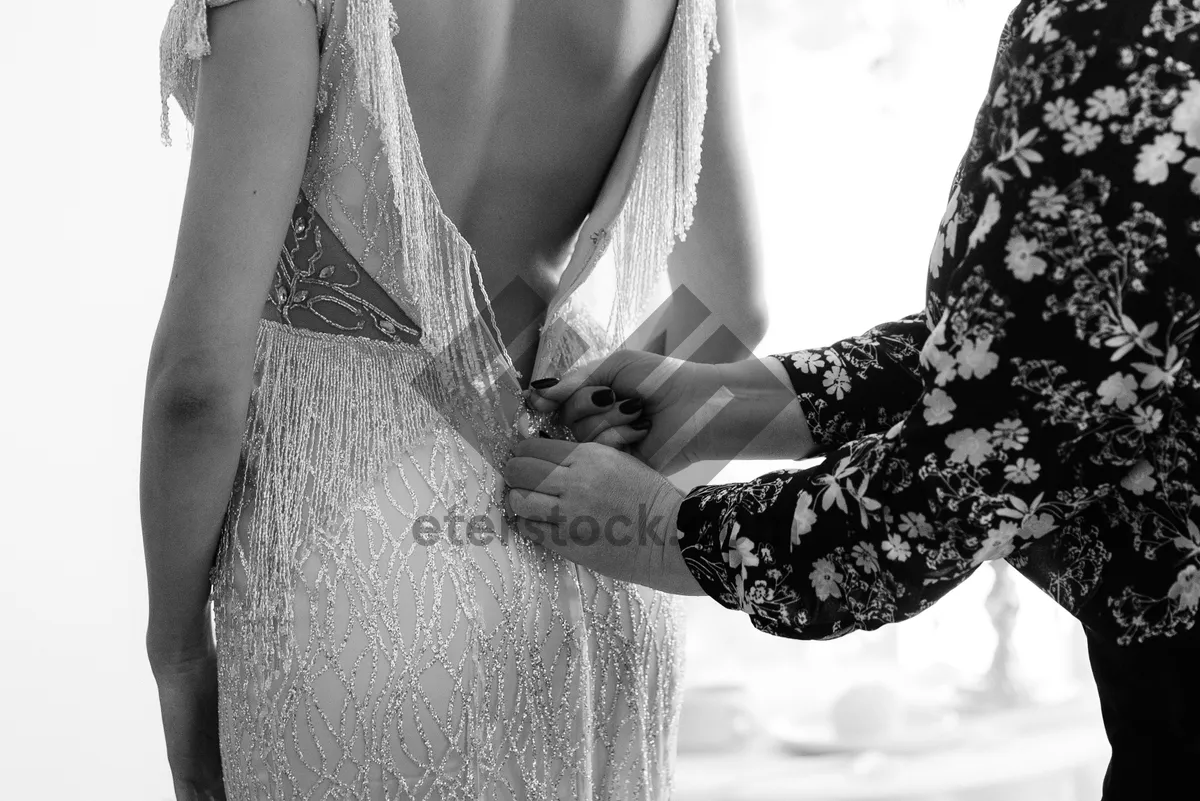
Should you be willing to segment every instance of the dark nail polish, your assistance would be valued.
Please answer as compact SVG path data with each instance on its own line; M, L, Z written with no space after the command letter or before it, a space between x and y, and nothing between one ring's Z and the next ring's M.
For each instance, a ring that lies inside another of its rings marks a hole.
M595 406L603 408L607 408L615 402L615 393L610 389L601 389L594 392L592 396L592 401Z
M537 380L531 382L530 386L535 389L540 390L548 389L554 386L559 382L558 378L551 377Z
M630 423L632 429L640 431L647 430L651 427L652 423L649 419L643 418Z
M621 402L618 408L622 414L634 414L641 411L643 407L641 399L633 398Z

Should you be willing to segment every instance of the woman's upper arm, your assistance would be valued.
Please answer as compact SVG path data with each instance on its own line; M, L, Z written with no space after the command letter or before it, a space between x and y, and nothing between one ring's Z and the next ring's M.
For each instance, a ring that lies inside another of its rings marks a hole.
M302 176L316 101L318 74L317 26L313 6L290 0L242 0L210 10L208 24L212 52L202 60L197 88L192 155L173 269L151 359L151 381L190 388L228 389L249 377L258 322Z
M757 345L766 323L761 282L761 252L737 72L737 51L733 4L727 0L718 0L718 38L722 49L713 58L708 77L708 103L703 136L702 167L698 182L694 221L686 240L678 244L670 259L669 269L672 286L687 288L750 349ZM668 348L679 343L671 342L668 331Z

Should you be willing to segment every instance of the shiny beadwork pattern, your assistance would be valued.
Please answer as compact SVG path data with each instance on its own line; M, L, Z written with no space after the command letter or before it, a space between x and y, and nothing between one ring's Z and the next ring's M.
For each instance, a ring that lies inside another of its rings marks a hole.
M483 285L474 252L443 212L426 174L392 37L397 17L388 0L300 0L316 7L321 51L319 102L300 198L315 210L328 249L335 244L390 297L401 314L355 307L363 325L334 318L334 331L313 331L287 324L315 309L302 283L337 297L339 274L295 259L276 285L275 319L260 324L254 390L237 481L213 577L220 669L221 738L228 797L232 799L665 799L669 796L680 696L682 633L679 606L667 596L603 579L558 559L507 531L498 471L517 436L556 431L552 420L516 420L521 401L517 372L496 335L491 309L477 307L474 289ZM613 170L628 178L612 211L589 218L542 331L534 375L551 375L612 350L645 318L674 243L689 227L700 160L708 62L716 48L714 0L680 0L670 40ZM208 52L206 8L234 0L175 0L162 41L164 137L171 96L192 119L198 59Z

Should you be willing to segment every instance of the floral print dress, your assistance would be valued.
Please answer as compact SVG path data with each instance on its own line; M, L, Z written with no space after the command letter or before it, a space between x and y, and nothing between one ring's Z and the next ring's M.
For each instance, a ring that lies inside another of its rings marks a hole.
M698 488L685 499L678 519L687 565L709 594L771 634L808 639L830 638L908 618L927 608L986 561L1004 558L1114 647L1185 635L1190 642L1200 596L1200 387L1190 358L1200 316L1200 45L1200 4L1193 0L1027 0L1016 7L1002 37L993 77L953 187L930 260L925 311L828 347L781 356L824 459L814 467L771 473L749 483Z

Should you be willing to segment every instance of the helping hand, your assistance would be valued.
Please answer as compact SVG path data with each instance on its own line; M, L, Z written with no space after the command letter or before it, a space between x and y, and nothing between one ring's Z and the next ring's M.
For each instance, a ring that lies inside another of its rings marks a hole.
M699 461L745 459L804 459L816 449L792 383L778 359L751 359L720 365L697 363L636 351L618 351L605 359L574 369L560 381L544 380L532 383L528 401L535 410L549 413L557 408L560 421L571 428L576 440L623 446L652 468L670 475ZM635 418L619 414L631 401L641 409L626 408ZM600 409L593 400L600 397L610 405ZM611 405L621 398L629 399L621 404Z
M557 383L533 382L528 402L539 411L559 410L559 422L570 427L579 442L595 442L627 450L647 465L661 472L672 473L706 457L703 429L720 408L721 386L718 368L644 352L620 350L604 360L577 368Z
M676 594L699 595L704 593L685 564L677 540L676 521L682 495L666 478L627 454L597 443L572 443L548 439L531 439L520 442L504 471L510 512L516 517L519 533L569 560L608 577Z

